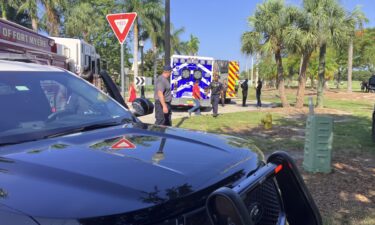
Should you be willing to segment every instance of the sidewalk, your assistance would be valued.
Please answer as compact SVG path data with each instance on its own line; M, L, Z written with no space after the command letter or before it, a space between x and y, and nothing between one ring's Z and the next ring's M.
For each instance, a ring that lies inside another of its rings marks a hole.
M238 112L253 111L258 110L256 106L256 101L247 101L246 107L242 107L242 100L238 99L234 99L230 104L226 104L223 108L220 104L219 107L219 114L231 113ZM188 115L188 111L187 113L188 108L176 108L178 109L173 109L172 114L172 119L180 118L189 116ZM140 120L145 123L149 123L153 124L155 121L155 117L154 113L152 114L141 117L139 117ZM271 108L275 106L269 102L262 102L262 108ZM202 116L203 115L208 115L212 114L212 109L210 108L207 110L201 111ZM191 115L192 117L196 116L194 113Z

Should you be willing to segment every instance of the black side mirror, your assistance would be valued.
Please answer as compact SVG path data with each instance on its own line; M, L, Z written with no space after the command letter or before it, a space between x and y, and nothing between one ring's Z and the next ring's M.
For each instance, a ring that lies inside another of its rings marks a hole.
M143 98L138 98L134 100L132 104L133 110L134 115L138 117L143 116L150 114L152 114L154 110L154 105L149 99Z
M119 103L126 108L129 109L129 108L125 102L118 89L116 85L106 71L101 71L99 74L103 81L104 85L105 85L109 95Z
M252 225L254 224L251 219L247 210L240 197L240 195L231 189L226 187L223 187L213 192L208 198L206 206L207 212L211 221L211 224L217 225L224 224L247 225Z

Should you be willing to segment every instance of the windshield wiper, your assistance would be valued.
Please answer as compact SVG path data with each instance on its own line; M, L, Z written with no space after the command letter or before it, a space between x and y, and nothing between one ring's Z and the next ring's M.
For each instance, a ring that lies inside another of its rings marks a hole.
M57 137L79 132L88 131L97 129L104 128L108 127L121 125L125 123L134 122L133 120L126 118L119 121L113 121L101 123L93 124L76 128L62 131L63 132L58 132L53 134L47 135L43 137L44 139L49 138Z
M62 136L79 132L88 131L108 127L121 125L127 123L133 123L134 121L133 119L127 118L122 118L124 119L113 121L113 120L106 122L92 124L84 125L80 127L71 128L71 129L68 128L56 130L57 131L46 135L40 134L33 134L31 138L27 139L20 140L19 138L11 138L15 141L9 141L9 137L6 142L0 142L0 147L3 146L9 145L20 144L26 142L36 141L38 140L45 139ZM5 136L3 140L6 140Z
M25 141L16 141L12 142L4 142L0 143L0 147L8 145L11 145L23 143ZM34 141L32 140L27 140L30 141Z

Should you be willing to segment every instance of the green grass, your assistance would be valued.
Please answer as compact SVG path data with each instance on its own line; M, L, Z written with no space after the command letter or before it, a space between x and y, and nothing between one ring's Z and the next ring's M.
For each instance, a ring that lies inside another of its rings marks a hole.
M371 125L373 106L374 102L366 100L336 99L325 97L324 102L325 108L340 110L349 114L347 115L330 115L335 119L334 128L333 151L358 154L365 152L375 153L375 145L371 139ZM302 150L304 145L303 141L289 138L280 138L266 139L258 136L250 135L246 131L260 126L261 120L264 116L266 112L254 111L250 112L240 112L220 115L217 119L210 116L193 117L189 119L176 119L173 124L179 124L180 127L216 133L231 134L254 140L260 148L271 151L282 149L295 149ZM286 119L280 114L276 113L272 113L274 125L279 126L297 127L304 130L305 124L305 119ZM277 95L277 90L273 91L263 91L262 100L280 105L280 100ZM255 100L255 92L254 88L249 88L248 99ZM287 95L289 101L293 104L296 96L289 91ZM353 90L360 90L360 83L355 81L353 85ZM305 97L305 105L307 106L309 97ZM313 94L313 101L316 102L316 96ZM346 82L341 89L345 90ZM241 98L242 93L240 92L239 97Z
M325 108L340 110L349 114L347 115L330 115L335 119L334 128L333 151L358 154L365 152L375 153L375 145L371 139L371 125L373 106L374 102L364 100L338 99L332 99L325 96L324 101ZM261 149L271 150L270 151L282 149L297 149L302 150L304 145L303 141L294 139L284 138L265 139L258 136L250 136L248 132L243 132L259 126L265 114L264 112L255 111L251 112L242 112L226 114L222 115L218 118L212 118L211 116L193 117L187 120L178 119L174 121L174 125L181 123L181 127L209 132L218 133L231 134L253 139ZM296 127L302 129L305 127L305 119L286 119L280 114L276 113L272 113L273 117L273 124L279 126ZM262 100L278 104L280 104L280 100L277 95L277 90L264 92L262 96ZM255 100L255 89L249 88L248 99ZM295 96L289 92L287 96L289 101L293 104ZM353 90L360 89L360 82L353 82ZM305 105L308 105L308 97L305 97ZM313 101L315 102L317 96L313 95Z
M173 124L177 124L182 123L179 127L217 133L223 132L227 134L228 128L234 129L232 128L252 127L256 127L260 123L260 119L264 117L264 113L254 111L256 112L239 112L235 113L221 114L219 117L215 118L210 115L206 115L202 116L192 117L187 120L180 118L173 121Z
M364 101L357 101L341 100L325 99L326 108L336 109L350 113L350 115L329 115L334 117L334 129L333 150L337 152L342 151L348 153L375 152L375 145L370 138L371 129L372 104ZM303 149L303 141L288 138L266 139L255 136L249 136L248 130L260 126L261 120L264 116L266 112L258 111L253 111L249 112L239 112L220 115L217 119L209 115L197 117L193 117L189 119L178 119L174 120L173 124L179 124L180 127L216 133L232 134L246 138L250 138L255 140L260 148L269 150L290 149ZM304 129L305 123L305 119L286 119L280 114L276 113L272 113L274 125L282 127L294 127Z
M372 113L375 102L362 99L341 99L325 97L324 102L325 108L334 109L345 112L331 115L334 119L334 134L332 152L336 155L344 156L348 158L359 156L364 156L375 157L375 144L371 139L371 133ZM261 128L261 119L265 116L266 112L262 111L252 111L248 112L240 112L220 115L217 119L210 116L193 117L188 119L175 119L173 124L177 124L181 127L216 133L232 135L244 138L253 143L266 153L272 152L276 150L296 151L302 153L304 146L304 138L291 138L287 135L263 136L251 131L255 130L260 133L265 132ZM338 212L327 214L332 209L325 209L326 214L323 213L323 224L327 225L350 224L366 225L375 224L374 216L374 212L370 210L363 210L364 205L351 208L349 214ZM298 129L305 129L305 117L292 117L286 118L283 114L272 112L274 128L290 127ZM277 90L264 92L262 96L262 100L277 104L281 104L277 94ZM249 89L248 99L255 100L255 90ZM360 87L359 82L353 82L353 91L359 91ZM292 104L295 100L294 94L287 94L288 99ZM341 87L345 92L346 84ZM306 96L305 103L307 106L308 100ZM314 94L313 99L315 103L316 96ZM348 183L348 185L357 185L353 184Z

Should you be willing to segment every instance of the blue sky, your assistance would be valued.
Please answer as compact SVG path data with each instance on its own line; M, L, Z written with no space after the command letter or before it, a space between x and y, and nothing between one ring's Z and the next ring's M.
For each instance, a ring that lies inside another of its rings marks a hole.
M171 21L176 28L185 27L185 32L182 36L182 40L188 40L191 33L200 39L200 47L198 55L204 56L208 56L220 59L240 60L240 64L241 70L245 70L247 61L250 68L250 59L243 55L240 50L241 46L240 39L242 33L250 29L247 22L247 18L254 13L257 4L262 3L264 0L234 0L230 1L226 0L171 0ZM347 10L351 10L357 5L361 5L363 10L370 21L366 26L371 27L375 27L375 0L341 0L341 2ZM303 0L286 0L287 4L301 5Z

